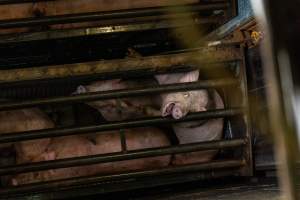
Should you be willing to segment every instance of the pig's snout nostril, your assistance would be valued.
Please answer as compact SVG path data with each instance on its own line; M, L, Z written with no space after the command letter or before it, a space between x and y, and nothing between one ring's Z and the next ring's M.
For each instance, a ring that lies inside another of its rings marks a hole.
M183 113L180 107L176 106L175 105L172 111L172 117L175 119L179 119L183 117Z

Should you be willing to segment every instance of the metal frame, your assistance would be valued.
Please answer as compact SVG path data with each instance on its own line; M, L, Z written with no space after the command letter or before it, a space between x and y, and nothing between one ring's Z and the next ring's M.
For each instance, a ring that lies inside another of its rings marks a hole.
M176 14L185 13L187 9L191 13L197 12L199 11L208 10L223 9L228 7L228 3L204 3L206 4L190 5L186 5L183 10L181 6L174 6L153 8L133 9L120 11L110 12L112 11L106 12L94 12L90 13L70 14L62 15L50 16L35 18L20 19L8 20L0 20L0 29L13 28L27 27L34 26L43 26L57 24L75 23L95 21L132 18L150 16L155 16L164 15L169 13L172 14L172 13Z
M68 194L72 196L71 191L77 194L81 191L87 191L87 193L102 193L126 189L140 188L139 182L146 182L150 184L142 187L149 187L177 182L229 175L252 176L251 139L250 125L247 116L247 84L245 75L242 48L235 45L227 47L227 51L223 52L224 47L202 48L203 52L209 53L214 52L213 56L204 56L200 58L196 56L200 51L192 53L178 54L124 60L104 61L98 66L98 73L105 72L105 67L109 67L113 70L130 73L130 69L134 70L145 67L159 73L161 68L171 69L176 65L182 65L192 61L194 67L200 61L206 61L218 63L231 61L237 64L240 72L236 80L231 79L211 80L194 83L177 84L161 86L154 88L123 90L65 97L0 104L1 110L10 109L16 109L38 105L88 101L95 100L113 98L127 97L171 91L194 90L202 88L234 88L241 91L236 94L241 94L237 104L228 100L226 109L214 110L190 114L184 118L179 120L168 118L156 117L129 121L115 122L93 126L70 128L52 129L0 135L0 143L8 143L48 137L59 137L67 135L84 134L94 132L101 135L101 131L145 126L205 119L231 117L237 116L245 121L246 130L243 134L242 138L222 141L206 142L162 148L148 149L141 151L124 151L120 153L89 156L35 163L24 165L7 166L0 168L0 174L14 174L22 172L29 172L55 168L64 168L74 166L117 161L177 153L213 149L222 149L233 148L242 150L242 157L238 159L223 160L200 164L181 166L171 166L166 168L132 172L102 176L83 177L38 183L0 189L0 198L9 199L25 198L23 196L50 199L59 197L59 191L69 191L60 197ZM50 77L45 73L33 78L33 74L26 76L21 76L22 73L16 74L14 70L8 70L0 75L3 84L7 86L31 80L46 80L50 78L62 78L72 76L82 76L81 72L72 74L67 70L62 69L61 73L56 73ZM77 69L84 69L84 76L92 74L94 70L89 70L90 64L79 64ZM149 178L163 178L158 183L149 183ZM186 178L175 180L175 176L181 176L182 172L187 174ZM37 70L48 71L40 68L24 69L30 72ZM11 76L18 76L24 79L14 80ZM194 172L194 177L190 178L188 174ZM61 67L68 69L73 65ZM90 189L98 185L97 190ZM125 66L132 66L129 70ZM100 190L99 185L105 189ZM119 185L124 185L123 189ZM51 194L48 198L46 194ZM192 57L197 58L193 61ZM230 51L234 52L229 55ZM199 176L195 176L198 172Z
M235 4L235 0L220 0L216 1L208 1L191 5L168 6L164 7L150 8L136 9L104 12L86 13L67 15L49 16L37 18L33 18L9 20L0 20L0 30L19 27L46 26L53 24L75 23L97 21L99 24L83 28L55 30L36 32L29 31L12 35L1 35L1 43L27 41L47 39L53 39L71 37L103 34L136 31L163 29L186 26L185 24L199 25L200 24L219 24L224 22L235 15L234 8ZM228 17L200 17L202 11L212 11L214 10L225 10L225 12L229 13ZM183 18L187 19L185 23L170 23L170 20L175 19L180 19L181 22ZM33 0L12 0L11 3L23 3L30 2ZM0 0L0 6L3 4L10 3L10 0ZM38 2L48 1L46 0L38 0ZM188 17L184 17L187 13Z

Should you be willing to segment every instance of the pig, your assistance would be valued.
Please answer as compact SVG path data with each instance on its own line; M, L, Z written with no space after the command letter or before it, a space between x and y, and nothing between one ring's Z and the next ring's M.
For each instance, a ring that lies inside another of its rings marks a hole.
M37 108L31 108L27 109L7 111L0 111L0 134L5 134L37 130L45 129L54 128L54 123L49 119L47 115ZM40 139L15 143L14 145L16 149L17 155L17 163L23 163L28 162L32 160L37 156L46 150L47 147L50 143L50 138ZM4 147L8 145L3 145L0 147Z
M87 104L96 109L101 113L105 120L110 121L117 121L133 119L150 116L159 116L158 103L159 101L158 96L155 96L151 98L145 97L138 97L117 99L101 100L96 101L92 102L88 102ZM111 80L97 81L90 84L86 86L78 86L76 91L72 94L82 94L92 92L108 91L115 90L126 89L131 88L138 85L145 84L143 83L137 83L133 81L124 81L120 79L113 79ZM147 85L148 83L144 83Z
M153 127L145 127L141 128L127 129L122 130L124 133L126 141L126 145L127 151L140 150L151 148L163 147L170 146L170 142L168 138L164 132L157 128ZM128 171L143 170L157 168L165 167L169 165L171 161L171 156L169 155L162 156L145 158L114 162L106 164L100 164L95 168L98 173L105 173L103 172L112 173L118 173ZM92 152L98 154L102 153L121 152L122 150L120 136L120 132L114 132L112 133L99 134L96 139L96 145Z
M174 124L173 129L178 139L180 144L186 144L200 142L219 140L222 139L223 133L224 120L222 117L217 119L211 119L204 121L190 122ZM210 161L214 158L218 151L216 150L209 150L211 151L206 151L186 153L180 154L175 155L172 161L172 165L181 165L188 164L201 163ZM214 90L212 97L215 104L215 109L224 109L224 104L219 94Z
M55 169L44 171L19 174L10 181L13 186L31 183L61 179L99 174L99 175L117 173L137 170L157 168L163 167L169 165L171 161L170 156L161 156L149 158L144 158L132 160L120 161L83 166L59 169ZM120 152L122 151L120 135L119 131L108 131L106 132L98 133L95 138L95 143L93 143L86 138L81 136L70 136L53 139L47 150L38 157L35 158L34 162L38 161L42 161L60 159L91 155L100 154L108 154ZM128 151L159 147L169 146L170 142L164 133L160 129L147 127L148 128L143 128L127 129L123 130L126 138L126 148Z
M37 157L34 158L33 162L47 161L51 160L69 158L90 155L91 153L92 144L89 140L84 137L80 136L68 136L66 137L56 138L52 140L46 151L45 151ZM11 180L11 184L15 186L25 184L43 181L47 181L59 179L64 178L68 178L89 175L90 170L82 165L78 167L56 169L34 172L20 174L15 177Z
M209 91L207 90L198 90L196 91L192 91L172 93L162 94L161 113L163 117L170 115L175 119L179 119L185 116L190 112L203 112L213 107L215 109L224 109L224 104L219 94L214 90ZM218 140L222 138L223 129L224 123L222 118L220 119L202 120L194 122L189 122L174 124L172 127L177 137L180 144L185 144L208 141ZM216 155L217 151L206 151L202 152L194 152L175 155L172 161L172 165L180 165L206 162L211 160ZM199 79L199 71L195 70L187 73L179 73L159 75L155 76L160 85L166 84L179 83L194 82Z
M190 91L173 93L161 94L162 99L161 108L161 115L164 117L171 115L175 119L179 119L185 116L190 112L197 112L206 111L206 108L209 104L209 95L207 90L198 90L196 91ZM168 84L181 83L194 82L198 80L199 76L199 71L195 70L187 73L178 73L170 74L156 75L155 77L160 85Z

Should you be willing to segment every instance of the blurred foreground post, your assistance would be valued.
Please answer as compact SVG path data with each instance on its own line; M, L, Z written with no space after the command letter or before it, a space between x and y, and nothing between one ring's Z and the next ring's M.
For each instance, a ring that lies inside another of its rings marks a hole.
M300 120L300 85L300 23L300 0L277 1L271 0L252 0L254 11L267 34L263 45L265 73L266 79L271 86L268 92L270 110L271 128L274 135L275 143L275 150L277 154L277 159L279 163L279 173L281 181L281 185L285 193L284 196L291 200L300 199L299 191L297 188L299 185L299 174L297 171L297 165L299 158Z

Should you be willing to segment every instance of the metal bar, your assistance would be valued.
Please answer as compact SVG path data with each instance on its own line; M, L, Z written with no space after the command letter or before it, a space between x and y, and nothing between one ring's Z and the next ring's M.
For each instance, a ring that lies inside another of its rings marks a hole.
M120 139L121 145L122 149L121 147L123 153L126 153L127 151L126 137L124 129L120 129L119 131L120 135Z
M196 12L206 10L225 9L230 5L227 3L208 3L204 4L191 5L179 6L159 7L155 8L135 9L111 12L96 12L90 13L72 14L51 16L36 18L32 18L8 20L0 20L0 28L13 28L33 26L41 26L57 24L74 23L93 21L113 19L132 18L137 17L157 15L163 15L171 12L176 14L179 13L183 13L187 11L192 12Z
M58 104L67 103L82 102L100 100L129 97L141 96L154 94L161 93L174 92L192 90L206 89L211 88L215 88L227 86L237 85L239 83L234 79L220 79L218 80L213 80L197 82L160 85L150 88L143 88L120 90L114 90L101 92L89 93L80 95L76 95L64 97L57 97L51 98L17 102L7 103L0 104L0 111L5 110L25 108L50 104Z
M170 20L154 20L151 22L140 22L136 24L136 18L134 18L135 22L134 23L124 24L124 20L121 25L117 23L113 22L114 23L106 26L106 22L96 27L81 28L71 29L62 29L52 30L40 32L29 32L31 33L26 32L21 34L19 33L15 34L3 35L0 36L0 44L12 43L18 42L31 41L51 39L55 39L75 37L81 36L94 35L98 35L107 34L128 32L137 31L146 31L151 30L166 29L182 27L193 26L201 24L213 24L218 22L224 17L208 17L202 18L198 17L194 17L192 21L191 19L185 21L185 23L170 23ZM160 17L155 17L158 19Z
M54 190L50 192L42 191L37 193L21 194L14 194L10 196L0 197L0 199L11 200L37 199L47 200L62 199L80 199L78 198L86 199L87 196L92 195L96 195L108 193L126 191L140 189L144 189L156 187L161 186L165 186L178 183L183 184L188 182L199 181L212 180L212 179L237 176L239 174L237 169L233 168L231 169L215 170L195 172L189 173L187 172L179 174L165 175L157 177L150 177L126 180L117 181L100 184L85 185L80 187L71 187L67 189L63 189L63 193L61 190Z
M244 112L242 108L233 108L231 109L221 109L196 113L192 113L185 117L181 119L177 120L170 117L153 117L140 120L116 122L99 125L91 126L87 126L75 128L67 128L51 129L32 131L15 133L1 134L0 137L0 144L3 143L17 142L20 141L37 139L51 137L57 137L82 134L93 133L104 131L115 130L125 128L131 128L138 127L160 125L158 124L174 123L206 119L217 118L221 118L234 116L242 114Z
M171 154L185 153L199 151L215 149L222 149L234 147L238 147L246 144L248 142L243 139L234 139L236 140L213 141L197 143L192 144L178 145L169 147L155 148L144 150L127 151L127 153L122 153L102 154L90 156L85 156L74 158L63 159L51 161L46 161L35 163L29 164L25 164L9 166L0 168L0 175L16 174L21 173L29 172L46 170L50 169L65 168L76 166L90 165L94 164L119 161L136 159L141 158L161 156Z
M189 165L177 167L168 167L161 169L157 169L145 171L132 172L112 175L102 176L82 177L48 182L44 182L37 184L31 184L25 185L18 187L12 187L0 190L0 196L18 194L28 192L47 191L60 189L69 188L73 186L83 186L96 183L99 184L102 182L109 181L109 182L113 181L136 178L158 176L172 174L177 173L196 172L206 170L212 170L232 168L237 168L242 166L245 164L243 160L230 160L226 161L218 161L207 163L193 165Z
M247 164L245 166L241 171L241 175L246 176L253 176L254 171L253 168L253 163L252 152L253 154L252 147L252 139L250 138L253 138L252 133L253 132L252 125L250 117L249 109L248 90L247 82L246 65L245 54L244 56L245 51L245 47L241 45L240 51L243 56L243 58L241 62L240 63L240 75L239 79L241 80L241 86L242 84L241 91L242 93L241 98L242 104L246 111L245 110L244 117L243 117L246 127L246 131L245 129L244 134L248 141L249 141L245 147L243 151L243 156Z
M55 0L0 0L0 5L14 4L18 4L31 3L42 2L57 1Z
M197 51L175 54L155 56L144 57L129 59L110 60L91 62L72 64L61 65L19 69L9 70L0 70L0 86L3 84L13 83L23 81L49 79L66 78L89 75L105 74L121 72L129 72L133 70L144 70L146 69L150 71L157 72L163 71L169 69L175 68L179 66L200 66L212 63L236 61L242 58L240 54L239 48L235 48L230 46L231 47L217 47L219 48L211 47L203 47Z

